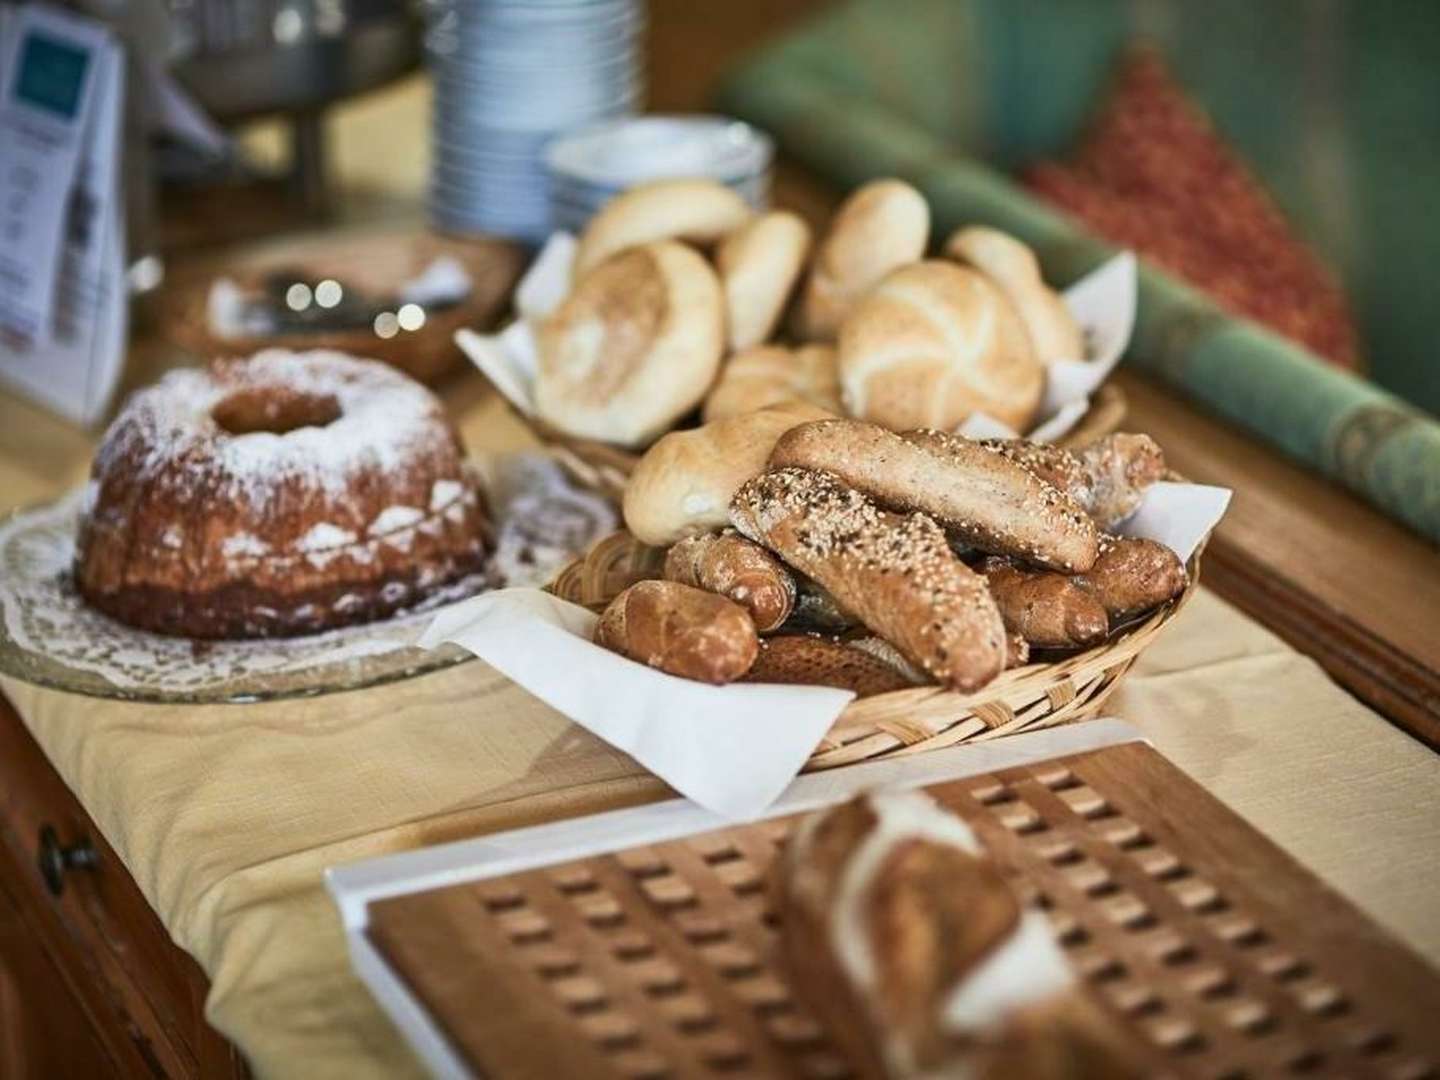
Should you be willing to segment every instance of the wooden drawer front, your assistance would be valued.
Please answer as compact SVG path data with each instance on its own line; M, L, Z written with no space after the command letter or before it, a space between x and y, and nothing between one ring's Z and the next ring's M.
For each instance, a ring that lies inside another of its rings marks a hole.
M19 913L19 908L6 891L5 882L0 879L0 1076L15 1080L39 1080L46 1077L108 1076L117 1072L117 1065L87 1021L83 1010Z
M181 1076L195 1074L205 1040L220 1041L203 1019L204 975L190 957L175 946L124 867L9 706L0 697L0 871L23 916L39 936L97 1026L112 1028L129 1047L110 1047L112 1053L132 1058L149 1073ZM73 866L62 873L58 895L48 886L39 866L42 830L49 827L63 848L89 847L91 866Z

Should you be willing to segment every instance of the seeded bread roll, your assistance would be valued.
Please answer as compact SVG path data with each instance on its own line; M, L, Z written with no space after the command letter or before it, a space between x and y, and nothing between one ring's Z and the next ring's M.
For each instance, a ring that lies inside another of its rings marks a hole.
M617 252L658 241L673 239L702 244L711 243L743 226L753 213L740 194L715 181L706 179L665 179L638 185L611 199L589 222L579 240L572 270L577 279Z
M664 575L666 579L720 594L745 608L761 634L778 629L786 620L795 606L796 584L789 570L763 547L732 532L721 534L705 534L683 539L670 548L665 560Z
M579 279L573 291L539 327L536 408L540 418L569 434L629 446L645 445L701 401L717 373L723 344L723 306L717 279L706 261L685 245L667 241L626 250Z
M1101 541L1099 557L1088 572L1074 579L1077 585L1093 594L1112 620L1119 621L1153 608L1179 595L1187 585L1187 572L1177 554L1165 545L1149 539L1106 536Z
M941 529L922 513L902 515L885 512L832 474L790 467L765 473L742 485L732 504L732 522L741 533L771 549L790 565L818 582L872 631L893 643L908 660L943 685L966 692L979 689L1000 673L1005 661L1005 630L998 610L983 580L954 556Z
M993 228L972 226L958 229L945 243L946 254L969 263L993 281L1011 302L1025 326L1037 359L1045 365L1061 360L1085 360L1084 340L1080 327L1061 297L1044 282L1034 251L1017 239Z
M707 422L775 405L804 402L837 417L842 414L834 348L827 345L808 345L793 349L777 345L762 345L740 352L725 362L718 380L705 400L702 417Z
M670 581L649 580L637 583L620 593L606 608L595 629L595 643L638 662L684 678L720 685L740 679L752 665L758 651L758 639L752 620L742 607L716 594Z
M715 262L725 297L728 320L728 343L731 351L746 349L768 340L773 332L799 276L810 246L810 228L798 215L788 211L773 211L755 217L722 239L716 250Z
M980 273L945 261L931 260L905 266L884 278L849 312L838 335L838 361L843 398L848 414L897 430L921 427L952 429L976 412L983 412L1021 431L1028 430L1043 393L1045 375L1017 313L996 286Z
M1032 571L1001 557L987 557L976 568L985 576L1008 630L1017 634L1031 646L1042 648L1082 648L1102 642L1110 632L1107 614L1099 599L1074 579L1051 571Z
M743 680L749 682L828 686L852 691L860 698L910 688L915 684L898 669L869 653L832 639L810 635L780 635L761 641L759 656Z
M818 245L792 324L795 337L802 341L834 341L842 322L856 302L891 271L922 258L929 237L930 213L924 197L910 185L896 179L883 179L864 184L842 203Z
M665 548L686 536L718 530L729 524L729 504L742 482L763 471L774 441L792 426L827 415L822 411L799 402L717 420L695 429L670 432L654 443L639 460L625 488L622 511L627 528L642 544Z
M930 430L897 435L878 426L854 420L822 420L792 429L777 441L770 456L771 467L792 466L830 471L889 510L921 510L972 546L989 553L1011 555L1045 567L1071 572L1088 569L1096 557L1098 538L1094 525L1074 501L1021 465L964 438Z
M1147 489L1166 475L1166 465L1163 452L1154 439L1142 434L1113 433L1073 453L1052 445L1019 440L983 440L982 445L1022 464L1053 485L1066 492L1093 518L1101 529L1111 529L1137 510Z

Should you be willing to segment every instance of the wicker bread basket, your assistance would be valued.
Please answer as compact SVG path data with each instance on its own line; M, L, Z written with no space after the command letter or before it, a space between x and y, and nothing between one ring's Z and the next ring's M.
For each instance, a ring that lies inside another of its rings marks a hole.
M535 418L516 413L561 465L581 484L619 502L626 483L640 457L639 453L605 443L569 436ZM1126 415L1127 405L1122 389L1107 382L1096 392L1085 415L1058 443L1063 446L1080 446L1117 430Z
M1139 654L1188 601L1198 587L1200 554L1199 548L1188 563L1188 584L1181 596L1115 631L1105 644L1055 660L1009 669L980 691L967 695L929 685L855 700L844 711L809 758L807 771L852 764L860 761L925 752L962 743L1063 724L1096 716ZM665 552L647 547L622 530L598 542L585 557L568 565L547 588L561 598L598 611L630 583L659 576Z

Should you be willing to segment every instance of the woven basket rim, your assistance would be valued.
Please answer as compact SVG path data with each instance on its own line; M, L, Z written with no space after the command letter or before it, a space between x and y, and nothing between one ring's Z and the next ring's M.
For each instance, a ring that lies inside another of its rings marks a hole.
M982 689L966 694L935 685L917 686L851 701L837 718L810 759L810 768L827 767L894 753L910 753L1022 729L1079 719L1095 714L1138 656L1187 604L1199 587L1203 539L1187 563L1187 586L1180 595L1124 627L1104 643L1070 655L1006 670ZM655 554L622 529L598 541L585 556L564 567L546 588L563 598L580 602L574 588L583 586L588 568L600 575L605 567L626 566L639 570L655 566ZM599 599L589 607L604 606Z

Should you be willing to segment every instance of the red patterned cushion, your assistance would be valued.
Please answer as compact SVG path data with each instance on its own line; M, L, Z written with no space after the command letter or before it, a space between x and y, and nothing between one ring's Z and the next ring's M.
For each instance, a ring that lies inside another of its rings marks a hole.
M1295 236L1273 198L1219 136L1207 115L1174 80L1162 58L1150 47L1137 47L1126 53L1108 97L1077 154L1067 163L1041 163L1024 174L1027 185L1081 220L1112 243L1131 248L1209 293L1223 306L1261 322L1337 365L1352 369L1360 367L1356 328L1346 299L1331 271Z

